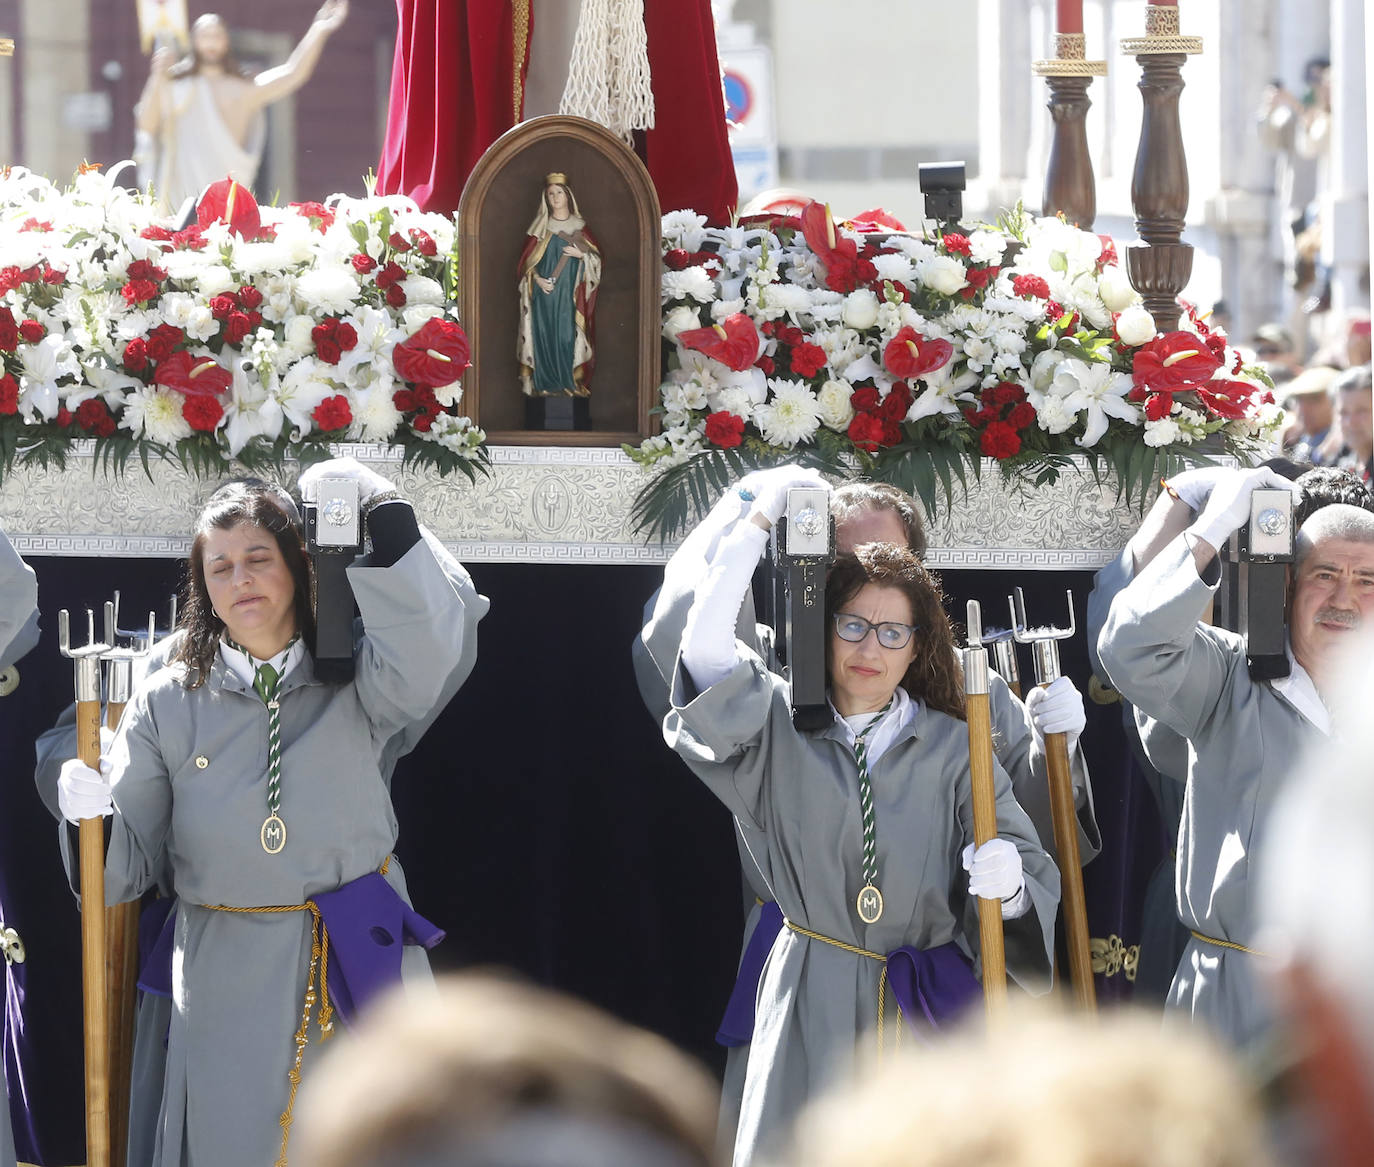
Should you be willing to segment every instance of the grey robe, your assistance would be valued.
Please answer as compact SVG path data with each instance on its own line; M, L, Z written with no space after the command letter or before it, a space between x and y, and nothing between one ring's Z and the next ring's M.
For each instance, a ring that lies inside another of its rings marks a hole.
M719 501L706 520L690 533L665 566L663 585L645 603L643 628L632 644L632 657L641 698L659 725L670 709L669 690L688 613L720 540L748 515L752 504L741 499L735 516L728 514L733 494ZM990 672L990 707L996 756L1010 779L1016 799L1031 817L1036 833L1052 857L1056 856L1049 801L1046 756L1036 740L1028 710L995 672ZM1085 864L1102 850L1082 747L1070 758L1078 813L1080 859ZM732 1145L750 1048L745 1045L729 1048L721 1094L720 1130L724 1146ZM741 956L759 919L760 901L772 898L750 855L746 833L737 820L736 833L745 890L745 923ZM770 627L756 622L752 591L746 593L736 627L736 636L778 672Z
M0 668L8 666L34 646L38 633L36 579L32 570L22 560L0 530ZM16 1155L7 1100L0 1098L0 1166L14 1167ZM4 928L4 921L0 918L0 928Z
M1263 828L1276 793L1323 734L1270 682L1253 682L1248 674L1242 637L1198 622L1216 586L1199 578L1187 541L1180 535L1116 596L1098 643L1099 658L1115 686L1146 715L1156 719L1192 744L1175 865L1178 912L1185 926L1209 937L1254 948L1249 871L1264 845ZM1193 938L1184 952L1171 988L1171 1003L1240 1047L1264 1039L1271 1012L1256 962L1262 958Z
M275 856L263 853L257 836L266 812L266 710L253 691L217 660L203 688L186 690L177 666L152 675L130 703L112 751L115 812L106 868L108 902L133 898L154 882L163 863L169 861L180 900L175 937L173 1010L156 1158L158 1166L237 1167L274 1162L281 1142L277 1121L285 1107L310 955L310 914L229 914L202 905L293 905L379 869L395 842L396 822L382 768L391 740L430 717L463 652L464 602L433 543L421 542L391 568L353 567L348 572L366 629L352 683L330 686L316 681L309 656L285 678L281 695L283 763L281 816L289 828L285 849ZM422 949L407 947L402 964L408 975L424 975L427 965ZM318 1056L319 1028L312 1024L302 1072L308 1074ZM404 880L393 864L386 879L405 898Z
M788 686L741 646L741 660L729 676L699 694L680 667L674 681L672 711L665 723L665 739L737 818L767 889L791 922L837 940L883 954L905 944L924 950L953 941L970 957L975 954L978 931L976 900L969 897L960 852L974 839L966 725L923 706L872 767L879 879L887 907L877 924L863 925L853 907L861 885L862 829L854 757L839 722L816 734L798 734L791 722ZM782 1135L805 1103L854 1067L860 1041L875 1043L880 963L783 928L765 964L735 1146L735 1167L743 1167ZM1060 878L999 766L995 768L999 834L1017 844L1033 907L1005 927L1007 970L1021 983L1039 991L1047 985ZM895 1011L889 1007L888 1042L894 1041Z
M131 1081L127 1163L136 1164L153 1163L163 1093L166 1052L163 1044L169 1028L172 1002L168 998L144 993L138 1003ZM432 710L420 720L408 723L385 744L380 761L380 775L389 788L398 758L411 751L470 674L477 660L478 624L489 608L489 600L477 592L467 571L440 546L432 534L422 527L421 531L462 602L463 624L460 656ZM60 818L55 791L62 762L76 755L75 704L63 711L54 727L39 737L36 744L37 762L35 777L40 796L54 816ZM135 692L147 677L166 666L178 643L176 636L162 639L147 656L136 659L134 666ZM76 889L76 859L70 852L71 832L59 829L64 861ZM156 880L163 895L175 895L169 868ZM393 858L389 869L403 876L399 860ZM360 638L364 631L360 624L356 630Z

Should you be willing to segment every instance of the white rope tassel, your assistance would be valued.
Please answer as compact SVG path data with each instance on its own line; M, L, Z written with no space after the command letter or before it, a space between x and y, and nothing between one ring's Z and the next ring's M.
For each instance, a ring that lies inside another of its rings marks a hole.
M647 51L647 36L643 20L643 0L582 0L567 82L559 108L561 114L579 116L596 121L629 142L632 130L653 128L654 105Z

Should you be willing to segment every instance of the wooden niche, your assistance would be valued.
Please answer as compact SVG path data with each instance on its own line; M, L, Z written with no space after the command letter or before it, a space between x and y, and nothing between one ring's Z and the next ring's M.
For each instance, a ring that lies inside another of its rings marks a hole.
M657 197L647 171L629 147L599 124L577 117L549 116L530 120L508 131L484 153L465 186L459 209L461 319L470 339L472 366L465 375L465 411L486 430L492 444L613 446L650 437L661 363L661 219ZM517 349L520 331L519 265L529 231L543 200L547 175L565 174L580 214L600 248L602 268L593 317L595 356L586 399L591 428L577 429L528 428Z

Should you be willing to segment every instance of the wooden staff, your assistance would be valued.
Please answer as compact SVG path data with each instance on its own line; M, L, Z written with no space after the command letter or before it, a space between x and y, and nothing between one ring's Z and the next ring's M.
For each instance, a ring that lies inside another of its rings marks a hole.
M996 798L993 774L993 756L988 684L987 653L981 642L981 608L976 600L969 600L967 607L968 647L963 651L963 663L969 744L975 847L980 846L997 836ZM1007 996L1003 927L1000 900L978 897L982 967L982 984L989 1019L999 1019L1005 1012Z
M140 903L137 899L106 907L106 1008L109 1025L111 1167L125 1167L127 1147L136 1015L136 988L138 972L138 936ZM104 658L108 661L108 694L104 724L113 732L117 729L131 694L133 661L151 648L155 634L155 617L151 612L145 649L117 648L118 591L114 601L105 604L105 639L111 647Z
M79 843L81 899L87 1167L110 1167L108 1024L105 978L104 839L103 817L97 816L79 822ZM68 611L59 611L59 647L63 655L73 659L76 704L77 756L88 767L98 770L100 759L100 713L101 701L100 660L110 646L95 642L94 615L88 611L88 645L79 649L71 649Z
M1045 734L1049 792L1054 836L1061 877L1061 890L1071 983L1075 1000L1085 1011L1095 1012L1096 1005L1085 897L1078 840L1078 829L1066 735L1062 733ZM1031 629L1026 626L1024 596L1019 586L1011 600L1014 636L1018 642L1032 644L1037 685L1046 687L1061 675L1057 642L1075 634L1072 592L1068 592L1069 628L1046 627Z

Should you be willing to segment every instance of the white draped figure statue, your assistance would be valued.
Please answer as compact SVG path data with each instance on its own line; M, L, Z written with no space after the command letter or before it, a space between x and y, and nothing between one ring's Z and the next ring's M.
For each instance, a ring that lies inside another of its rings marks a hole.
M265 107L301 87L314 72L327 37L341 25L347 14L348 0L325 0L308 30L285 63L255 75L244 71L231 55L229 31L220 16L208 13L196 19L191 32L192 53L176 63L169 48L159 48L153 55L150 75L135 111L141 181L151 184L167 211L178 211L189 198L196 198L211 183L230 176L251 189L256 177L265 141Z

